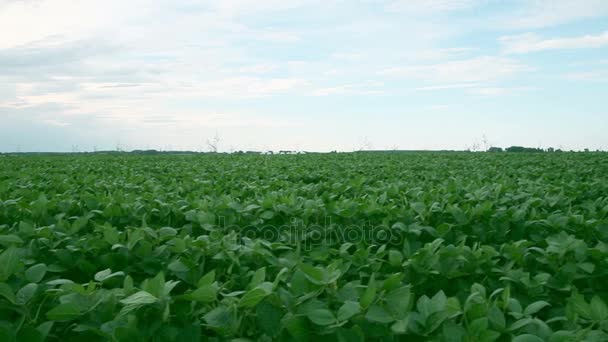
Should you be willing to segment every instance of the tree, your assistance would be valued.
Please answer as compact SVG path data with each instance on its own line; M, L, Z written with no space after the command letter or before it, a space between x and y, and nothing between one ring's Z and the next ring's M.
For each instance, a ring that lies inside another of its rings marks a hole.
M209 150L209 152L216 153L218 152L218 148L220 140L220 138L217 132L213 138L209 139L207 139L207 146Z

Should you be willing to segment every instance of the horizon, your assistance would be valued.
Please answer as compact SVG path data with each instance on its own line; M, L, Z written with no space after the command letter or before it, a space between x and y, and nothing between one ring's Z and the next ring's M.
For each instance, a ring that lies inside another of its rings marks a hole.
M563 1L431 0L427 1L387 0L357 2L302 0L226 1L162 0L151 4L143 1L0 0L0 31L12 33L0 37L0 152L64 153L95 150L248 151L306 151L317 152L371 150L483 150L492 147L524 146L578 151L608 148L608 116L604 99L608 83L608 0Z

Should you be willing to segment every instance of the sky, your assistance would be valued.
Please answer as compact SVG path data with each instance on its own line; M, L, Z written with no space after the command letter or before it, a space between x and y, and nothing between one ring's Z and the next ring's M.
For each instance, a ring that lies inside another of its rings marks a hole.
M0 152L29 151L74 151L152 149L208 151L213 140L220 151L253 150L348 151L363 149L479 149L489 146L518 145L547 148L608 150L608 0L255 0L196 1L192 0L0 0Z

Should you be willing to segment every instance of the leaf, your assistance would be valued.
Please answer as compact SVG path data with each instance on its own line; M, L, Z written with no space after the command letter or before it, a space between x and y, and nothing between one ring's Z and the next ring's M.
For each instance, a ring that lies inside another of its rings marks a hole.
M281 324L277 324L283 316L283 312L277 307L268 302L270 301L266 300L256 305L256 321L258 325L264 333L271 337L277 336L280 332L282 328Z
M500 329L498 330L503 330L506 326L506 322L504 314L496 305L492 305L488 311L488 318L490 322L494 327Z
M548 302L544 301L538 301L533 303L532 303L525 308L524 311L524 315L529 316L534 314L546 307L551 305Z
M377 289L375 280L374 275L372 275L368 283L367 287L360 300L360 304L362 308L367 309L371 304L375 298Z
M8 284L4 283L0 283L0 296L4 297L5 298L10 302L14 304L15 304L16 299L12 289Z
M37 283L41 281L44 277L47 271L47 267L45 264L41 263L32 266L25 271L25 277L29 282L33 283Z
M48 285L54 286L59 285L73 284L74 283L72 280L66 279L56 279L46 282L47 286Z
M43 340L47 337L51 330L54 323L53 321L42 322L36 329L42 334Z
M371 305L373 306L370 306L365 316L367 320L372 321L370 322L385 323L390 323L394 321L395 319L391 316L387 310L380 306L376 305Z
M178 234L177 230L171 227L163 227L159 229L158 234L159 232L159 237L162 239L175 236Z
M16 235L14 235L10 234L12 235L0 235L0 244L10 245L11 244L23 244L24 241L18 236Z
M604 321L608 319L608 308L601 298L596 295L592 299L590 305L590 317L591 319L599 322Z
M388 255L389 264L392 266L396 267L400 266L403 260L403 256L399 251L395 250L389 250Z
M315 324L323 326L330 325L336 322L336 318L334 316L332 312L326 309L315 309L308 312L307 317Z
M514 331L519 329L532 323L533 323L533 320L530 318L523 318L513 323L509 328L510 331Z
M160 272L153 278L145 280L142 285L142 289L157 298L160 298L164 296L165 288L165 278L163 272Z
M31 223L23 221L22 220L19 224L19 233L23 234L24 235L30 235L34 233L34 227Z
M426 212L427 211L426 206L424 203L418 202L412 202L410 205L413 210L420 215L424 215Z
M406 317L411 307L412 303L412 296L411 291L409 286L405 286L389 292L385 297L386 303L386 308L394 317L398 319L402 319Z
M301 263L300 265L299 263L299 268L304 274L306 278L307 279L312 283L318 285L322 285L326 284L325 282L326 276L325 271L319 268L303 263Z
M158 298L157 298L151 294L145 291L140 291L124 299L120 300L121 303L127 305L143 305L150 304L154 303L158 301Z
M189 271L191 269L186 265L181 261L182 260L177 259L168 264L168 269L176 273L184 273Z
M35 328L31 326L25 326L20 329L18 333L17 338L18 341L29 342L42 342L44 341L44 337L40 331Z
M234 319L233 315L226 306L219 306L211 311L204 315L203 318L208 325L215 328L224 328L226 329L232 326Z
M38 289L38 285L34 283L29 283L23 287L17 292L16 297L16 303L20 305L24 305L28 303L33 297Z
M249 288L253 288L257 286L262 283L265 279L266 275L266 268L262 267L255 272L249 284Z
M18 270L20 266L19 251L16 247L10 247L0 254L0 283L5 281Z
M124 272L121 271L112 273L111 269L108 268L99 272L97 272L94 276L95 281L101 282L105 282L104 281L115 277L124 276Z
M511 341L514 342L543 342L544 340L537 336L530 334L523 334L513 338Z
M68 321L77 318L81 315L79 307L77 304L70 302L68 303L61 304L48 311L46 314L47 318L54 321Z
M215 270L212 270L201 278L198 282L198 287L201 287L212 284L215 280Z
M268 282L261 284L257 287L245 293L239 302L239 307L253 307L257 305L261 301L272 292L272 283Z
M359 303L351 301L347 301L342 305L338 311L337 317L338 321L345 321L361 312L361 308Z
M189 298L195 301L206 303L212 302L216 300L218 291L215 286L208 284L210 285L204 285L200 287L191 293L189 294Z
M391 325L391 331L396 334L398 335L408 333L409 317L408 315L405 319L399 320L395 322Z

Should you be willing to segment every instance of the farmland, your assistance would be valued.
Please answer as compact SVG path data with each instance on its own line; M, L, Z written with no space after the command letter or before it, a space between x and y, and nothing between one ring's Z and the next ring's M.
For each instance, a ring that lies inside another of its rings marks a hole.
M221 341L225 340L362 341L608 341L608 155L601 153L428 153L367 153L287 155L238 155L218 154L134 156L121 155L8 156L0 159L0 341Z

